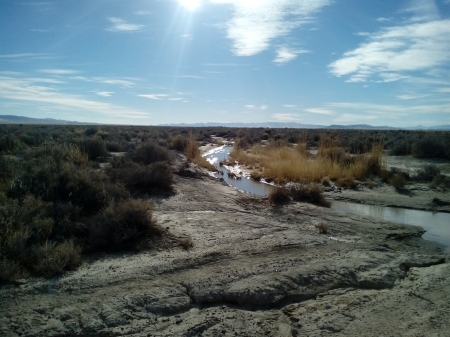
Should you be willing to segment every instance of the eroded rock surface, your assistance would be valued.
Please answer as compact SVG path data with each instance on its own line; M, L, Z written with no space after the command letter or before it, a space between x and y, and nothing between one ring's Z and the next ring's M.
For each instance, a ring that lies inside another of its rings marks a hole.
M83 265L78 271L51 280L33 279L13 285L5 285L0 288L0 336L329 336L446 336L449 330L450 304L450 265L443 254L420 237L422 230L416 227L387 223L303 203L292 203L280 208L269 206L265 200L248 196L214 180L177 177L175 196L156 201L155 215L159 223L178 238L191 238L195 246L188 251L182 248L156 249L142 253L99 257ZM319 234L317 223L327 223L330 229L327 234Z

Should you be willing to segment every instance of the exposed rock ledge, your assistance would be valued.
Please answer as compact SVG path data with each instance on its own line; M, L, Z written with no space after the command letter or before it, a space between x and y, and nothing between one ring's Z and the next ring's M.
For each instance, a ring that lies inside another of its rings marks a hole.
M6 285L0 288L0 335L5 336L328 336L443 336L450 331L450 265L439 251L420 238L422 232L420 228L381 222L303 203L293 203L281 208L271 208L264 200L248 196L211 179L177 178L177 194L168 199L158 200L155 214L160 224L179 237L191 237L195 247L188 251L178 248L152 251L140 254L98 258L65 277L50 280L34 279L15 285ZM325 222L331 229L327 234L320 234L314 225Z

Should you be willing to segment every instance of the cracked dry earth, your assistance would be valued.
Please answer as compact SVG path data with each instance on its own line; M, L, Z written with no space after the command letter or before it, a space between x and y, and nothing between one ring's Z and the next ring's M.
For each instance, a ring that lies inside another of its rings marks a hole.
M423 231L419 228L382 222L304 203L292 203L279 208L268 205L266 200L247 195L207 177L200 179L176 177L176 194L169 198L156 200L155 215L159 223L177 238L191 238L195 246L188 251L176 246L134 254L98 257L82 266L79 270L51 280L33 279L13 285L3 285L0 289L0 336L450 336L450 265L442 253L420 237ZM330 229L327 234L319 234L317 223L327 223Z

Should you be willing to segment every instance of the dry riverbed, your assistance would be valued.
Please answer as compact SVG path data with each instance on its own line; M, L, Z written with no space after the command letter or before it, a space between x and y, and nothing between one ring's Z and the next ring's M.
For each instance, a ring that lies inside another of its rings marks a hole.
M174 196L155 200L155 218L172 235L163 246L143 253L96 257L76 271L59 278L48 280L34 278L12 285L3 285L0 289L0 336L296 336L446 336L450 330L450 267L448 257L420 237L423 232L421 228L390 223L303 203L291 203L282 207L269 206L266 200L240 192L199 171L189 177L176 177ZM192 240L193 247L187 250L174 244L180 239ZM329 231L322 235L316 227L325 223ZM366 191L369 196L383 191ZM351 194L339 193L351 199Z

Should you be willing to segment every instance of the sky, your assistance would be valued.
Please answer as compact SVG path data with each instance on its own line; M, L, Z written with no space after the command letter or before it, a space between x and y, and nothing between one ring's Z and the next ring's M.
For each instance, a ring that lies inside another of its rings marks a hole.
M106 124L151 125L177 123L230 122L293 122L306 124L339 125L365 124L404 127L420 125L429 126L450 124L450 0L120 0L0 0L0 115L16 115L37 118L49 118Z

